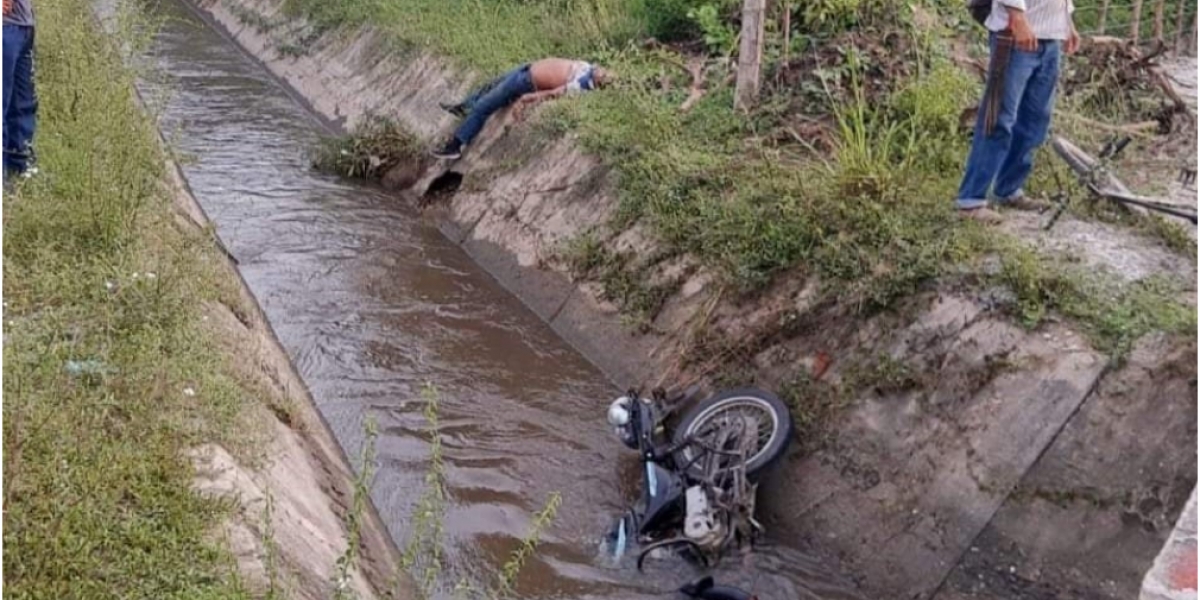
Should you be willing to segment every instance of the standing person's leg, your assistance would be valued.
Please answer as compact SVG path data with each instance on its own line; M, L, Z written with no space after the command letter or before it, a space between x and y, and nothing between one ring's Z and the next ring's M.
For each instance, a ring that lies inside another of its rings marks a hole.
M9 116L11 123L9 131L13 138L15 154L14 165L19 172L23 172L30 168L33 160L33 142L36 126L38 103L34 80L34 61L35 31L34 27L22 27L26 33L24 43L17 58L14 71L12 97L10 101Z
M979 109L971 147L966 163L956 202L957 207L962 210L974 210L986 207L988 192L1012 143L1012 134L1025 88L1037 65L1037 52L1023 52L1014 46L1011 38L1004 39L999 34L992 34L988 82ZM988 133L989 116L995 119Z
M479 99L468 116L455 133L453 138L442 148L434 154L443 158L457 158L461 153L461 149L470 144L483 128L492 114L512 104L523 95L535 91L528 65L510 73L490 91Z
M12 134L10 130L10 110L12 106L12 101L17 60L20 54L22 33L20 26L5 24L3 28L3 79L2 83L3 107L3 134L4 170L6 177L11 167L9 160L9 151L10 147L14 148Z
M999 204L1022 200L1023 196L1023 187L1032 170L1034 154L1047 138L1052 117L1061 58L1061 43L1056 41L1042 41L1039 47L1040 63L1030 79L1021 102L1009 152L1002 163L995 182L994 191ZM1026 207L1022 201L1020 206L1015 207Z

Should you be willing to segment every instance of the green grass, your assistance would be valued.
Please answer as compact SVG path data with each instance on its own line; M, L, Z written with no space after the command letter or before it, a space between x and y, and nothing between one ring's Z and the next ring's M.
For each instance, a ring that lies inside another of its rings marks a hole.
M1088 335L1095 347L1118 361L1122 360L1139 337L1155 331L1194 336L1197 325L1196 309L1183 300L1184 291L1179 282L1156 276L1132 283L1121 283L1118 279L1089 271L1080 266L1064 264L1013 242L1000 249L1001 268L994 280L1012 291L1015 299L1009 308L1016 319L1027 327L1036 327L1052 315L1059 315L1072 321Z
M828 162L786 154L796 149L774 147L756 140L779 125L768 115L741 117L729 110L731 89L715 89L686 115L676 109L681 98L658 92L653 60L640 53L621 55L628 84L619 90L554 105L546 117L555 128L575 131L585 148L616 168L621 203L614 229L642 220L652 227L668 254L687 253L716 268L742 291L758 290L783 270L799 268L808 271L865 308L884 306L918 287L973 247L973 229L959 224L950 206L965 141L956 128L959 105L971 95L970 85L947 64L931 63L926 76L903 85L881 104L860 96L835 115L837 132L834 151Z
M637 266L638 260L631 252L620 253L611 251L593 234L584 234L569 241L561 254L573 276L579 279L598 281L603 287L604 299L614 302L622 309L631 325L639 327L647 327L677 286L676 282L653 283L648 265Z
M330 28L371 24L391 34L401 47L426 49L461 60L465 64L486 73L505 71L522 62L555 55L572 56L589 55L611 42L618 44L642 34L644 17L653 14L657 3L646 0L565 0L520 2L509 0L486 2L475 0L343 0L339 2L325 2L318 0L288 0L288 7L296 13L305 15L319 27Z
M38 70L41 116L37 139L42 175L7 190L4 199L4 523L6 597L28 599L163 598L244 598L230 555L205 537L231 508L223 502L200 499L189 490L194 471L184 452L204 442L245 443L245 434L229 434L250 396L201 325L200 303L236 297L218 254L206 236L183 233L175 225L154 125L132 97L132 75L93 22L90 4L83 0L46 0L39 3ZM79 361L85 373L71 374L68 361Z

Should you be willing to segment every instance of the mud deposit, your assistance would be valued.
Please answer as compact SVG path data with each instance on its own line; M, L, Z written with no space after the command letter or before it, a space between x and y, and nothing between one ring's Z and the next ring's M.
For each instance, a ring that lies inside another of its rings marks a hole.
M161 108L161 126L179 154L188 185L211 218L338 439L349 454L357 455L368 416L379 424L378 471L372 496L397 543L404 546L414 505L425 487L429 449L419 390L428 381L441 390L440 415L448 497L444 518L446 567L440 579L444 598L460 580L486 587L529 528L533 516L554 491L563 494L558 517L542 538L541 555L529 561L517 584L519 595L530 598L654 598L694 575L690 567L665 562L641 576L629 565L606 565L597 555L599 536L636 491L635 463L604 426L604 408L617 390L529 310L499 286L427 218L379 191L312 173L306 153L326 129L263 68L178 2L165 2L161 9L168 18L149 55L157 72L144 80L142 93ZM853 593L803 552L769 539L750 559L726 559L721 570L727 580L753 586L761 598L853 598Z

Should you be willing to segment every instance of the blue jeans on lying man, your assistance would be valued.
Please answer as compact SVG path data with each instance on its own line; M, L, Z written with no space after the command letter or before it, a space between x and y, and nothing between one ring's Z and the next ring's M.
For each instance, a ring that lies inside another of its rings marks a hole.
M468 114L446 146L434 154L447 157L456 157L462 148L470 144L484 127L491 115L515 103L521 96L536 91L532 79L529 65L525 64L490 82L477 90L456 108Z
M1055 40L1039 40L1037 50L1027 52L1014 47L998 50L998 44L1004 43L996 32L990 35L991 60L989 67L989 78L978 113L972 145L957 198L957 208L974 209L986 206L990 189L998 204L1022 198L1024 185L1031 173L1035 151L1046 141L1050 126L1060 65L1062 43ZM988 99L994 95L998 101L994 109L994 124L988 133L986 121ZM998 92L993 88L995 69L1003 69Z

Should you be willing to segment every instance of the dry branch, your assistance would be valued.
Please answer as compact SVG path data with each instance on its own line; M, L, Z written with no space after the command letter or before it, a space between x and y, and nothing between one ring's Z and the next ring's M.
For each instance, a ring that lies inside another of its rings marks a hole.
M705 73L706 61L704 57L700 56L692 58L689 64L685 64L682 60L670 55L657 55L656 58L667 65L673 66L687 73L691 78L688 98L680 105L680 110L685 112L691 109L704 95L707 91L705 84ZM663 83L664 90L668 88L667 83Z
M689 110L703 97L706 92L705 83L705 59L702 57L697 57L692 60L689 70L692 80L687 99L680 105L680 111L685 112Z

